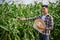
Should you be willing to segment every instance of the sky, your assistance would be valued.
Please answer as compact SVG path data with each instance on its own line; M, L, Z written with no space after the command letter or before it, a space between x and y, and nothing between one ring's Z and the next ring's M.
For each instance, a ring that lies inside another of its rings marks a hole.
M34 1L37 1L37 3L42 2L44 3L42 4L48 4L50 2L54 2L54 3L58 0L13 0L15 4L20 4L18 3L26 4L30 4L30 3L34 4ZM6 3L7 1L10 5L12 2L12 0L5 0ZM2 3L2 0L0 0L0 3Z

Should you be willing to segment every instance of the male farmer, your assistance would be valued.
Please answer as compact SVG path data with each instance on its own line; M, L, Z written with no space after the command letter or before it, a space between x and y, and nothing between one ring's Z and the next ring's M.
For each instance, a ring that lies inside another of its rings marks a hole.
M42 12L43 12L41 16L36 17L32 18L25 18L23 17L19 19L22 20L28 20L26 21L30 20L34 20L39 18L43 20L45 23L46 27L44 31L42 32L44 33L40 33L40 40L49 40L50 31L52 30L53 26L53 19L51 15L49 14L48 13L48 5L42 5ZM42 28L42 27L41 26L41 28Z

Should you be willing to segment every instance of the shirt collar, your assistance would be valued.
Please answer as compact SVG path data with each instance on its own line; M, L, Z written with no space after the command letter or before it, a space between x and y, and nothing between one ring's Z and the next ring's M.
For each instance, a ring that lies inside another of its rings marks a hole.
M45 16L49 15L50 14L46 14ZM42 15L44 15L43 13Z

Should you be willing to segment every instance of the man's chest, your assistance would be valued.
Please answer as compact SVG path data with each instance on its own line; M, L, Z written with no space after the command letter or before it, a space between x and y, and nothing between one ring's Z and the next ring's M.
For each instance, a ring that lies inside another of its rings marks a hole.
M46 17L46 16L43 15L41 18L44 22Z

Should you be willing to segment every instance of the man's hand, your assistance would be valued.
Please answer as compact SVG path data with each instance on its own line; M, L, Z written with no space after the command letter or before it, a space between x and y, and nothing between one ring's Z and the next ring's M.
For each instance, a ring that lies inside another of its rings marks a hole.
M20 20L26 20L26 18L24 17L20 17Z

